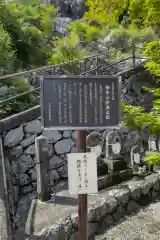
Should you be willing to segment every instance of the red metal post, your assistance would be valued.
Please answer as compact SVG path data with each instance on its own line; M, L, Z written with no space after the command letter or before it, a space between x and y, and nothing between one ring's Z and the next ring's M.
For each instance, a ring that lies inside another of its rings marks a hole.
M88 240L88 195L86 194L79 194L78 197L78 235L79 239L77 240ZM76 140L77 152L86 152L86 131L81 130L77 130L76 135Z

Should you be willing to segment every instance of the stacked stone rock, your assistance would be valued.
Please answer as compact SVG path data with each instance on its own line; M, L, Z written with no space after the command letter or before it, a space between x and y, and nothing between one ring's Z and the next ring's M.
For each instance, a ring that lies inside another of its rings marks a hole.
M141 205L145 205L155 199L160 193L160 177L159 173L157 174L153 174L149 176L144 180L137 181L133 180L126 182L111 189L106 190L99 193L98 199L91 198L89 202L88 219L88 227L89 237L102 232L117 222L127 214L136 213ZM64 216L62 220L61 218L58 223L46 228L41 229L41 231L33 234L33 235L26 239L29 240L40 240L59 239L63 240L68 239L77 240L77 215L73 214L73 206L70 210L70 216Z
M10 212L12 217L12 221L13 229L18 228L15 224L15 216L17 213L17 208L20 201L22 197L24 201L24 197L25 195L27 200L27 194L35 192L36 188L36 179L37 181L36 172L35 144L35 138L43 133L47 137L48 141L48 152L50 167L50 187L60 186L64 184L67 178L67 162L66 154L70 152L75 152L75 132L63 131L65 132L53 131L43 132L42 125L40 119L37 119L30 122L21 125L3 134L3 140L5 159L7 167L7 178L10 207Z

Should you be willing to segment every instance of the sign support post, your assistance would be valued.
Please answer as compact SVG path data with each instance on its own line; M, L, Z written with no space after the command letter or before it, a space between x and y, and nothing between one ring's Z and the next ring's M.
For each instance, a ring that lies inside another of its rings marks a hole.
M78 238L79 236L78 240L88 240L88 195L86 194L79 194L78 197ZM77 152L82 152L82 153L86 152L86 131L82 130L77 130L76 133L76 142Z
M116 76L84 76L56 76L55 77L43 76L41 83L41 112L44 128L50 130L76 130L76 141L77 153L67 153L68 163L68 177L69 193L72 195L78 195L78 240L88 240L88 194L94 194L98 192L97 175L97 156L95 152L86 153L86 130L100 129L118 127L121 117L121 106L120 102L121 90L121 77Z

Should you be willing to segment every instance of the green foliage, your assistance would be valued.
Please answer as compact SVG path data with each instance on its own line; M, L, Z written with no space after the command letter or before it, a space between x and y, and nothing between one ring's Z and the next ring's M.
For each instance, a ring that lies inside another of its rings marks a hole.
M148 129L150 134L160 135L160 89L158 85L159 85L160 68L160 41L154 41L149 43L146 47L144 54L147 57L148 61L146 64L146 68L157 77L156 79L157 87L153 89L148 89L149 92L152 93L154 98L152 111L150 113L146 113L144 108L123 105L124 113L125 111L126 116L124 120L124 124L128 126L131 130L132 129L140 131L145 128L147 128ZM151 164L156 165L160 165L160 156L159 152L154 154L149 154L146 158L145 160L151 165Z
M96 42L96 41L101 35L102 34L101 29L98 28L93 26L89 26L86 22L82 21L81 22L79 21L80 22L75 22L70 25L68 29L70 36L65 38L59 39L57 40L55 49L53 49L52 54L50 61L51 64L57 64L63 62L71 61L81 59L90 54L89 50L88 49L89 44Z
M119 21L119 16L127 9L128 5L128 0L88 0L87 3L88 8L89 6L89 10L85 15L85 19L88 20L96 20L101 24L111 23L115 22L114 23Z
M141 53L142 53L141 49L138 49L138 46L144 45L148 40L155 39L156 37L153 30L150 28L139 29L134 25L136 24L129 24L127 28L123 26L118 26L120 27L111 29L110 33L112 36L113 37L117 37L123 39L122 41L124 45L125 49L121 50L122 49L117 49L114 53L113 57L120 60L128 57L132 55L134 50L134 53L135 55ZM119 44L120 46L120 43Z
M160 74L160 41L154 33L154 30L159 37L160 23L160 9L159 0L129 0L117 1L99 0L95 1L91 0L87 0L87 4L89 7L89 11L85 15L86 21L93 20L98 21L101 25L101 27L110 24L110 23L115 24L119 24L121 25L112 28L109 34L113 37L118 37L122 39L127 43L133 46L137 46L138 44L150 42L146 47L144 54L147 57L148 61L146 64L146 69L156 76L157 88L153 89L148 89L149 92L152 93L154 98L152 111L148 113L144 108L137 106L128 106L123 103L123 110L125 114L124 125L128 126L132 130L136 130L140 133L144 128L147 128L150 134L160 135L160 88L158 87ZM156 154L147 156L146 160L149 164L153 164L160 165L160 154ZM128 54L130 50L128 48L127 52L118 51L112 56L115 58L122 58ZM124 18L128 19L125 24Z
M153 27L156 26L160 27L160 9L159 0L146 0L145 2L145 6L146 12L145 10L146 16L145 23L148 25Z
M152 27L159 35L160 23L160 9L159 0L131 0L130 2L129 11L130 17L133 23L135 23L139 28L148 27Z
M8 116L27 109L30 107L34 106L39 103L38 102L37 94L35 93L29 93L25 95L24 95L10 101L6 102L0 104L0 119L1 119ZM8 98L12 97L16 95L21 94L28 91L32 89L30 85L28 84L28 80L22 76L17 77L11 78L0 80L0 89L4 87L4 85L7 89L7 93L4 96L4 98L1 96L0 100L2 101Z
M135 45L143 42L144 43L146 39L152 39L155 37L151 28L147 27L140 28L136 23L135 19L135 15L136 7L140 7L140 9L144 11L139 4L140 2L139 0L135 1L136 0L127 1L129 0L88 0L86 3L89 9L85 14L84 19L80 21L72 23L69 27L69 31L70 35L69 38L59 39L55 45L57 46L52 53L51 59L50 61L52 64L81 58L87 55L85 53L93 52L90 46L93 45L93 49L97 50L96 49L96 43L99 44L99 41L104 39L108 34L112 34L113 37L116 36L120 37L121 35L129 44ZM111 57L117 58L127 56L133 52L133 49L128 49L126 53L118 52ZM128 15L128 19L127 24L122 25L120 24L125 15ZM137 15L137 19L141 19L141 15ZM132 16L133 21L130 21Z
M58 64L58 63L70 61L83 58L85 54L85 50L80 47L80 41L79 37L75 34L73 33L70 37L62 39L59 39L56 44L56 48L53 50L53 54L50 61L51 64Z
M0 25L0 56L0 68L1 70L0 75L1 75L11 70L14 66L14 52L12 48L11 39L8 33L4 30L3 25Z
M91 26L87 23L85 21L81 22L80 21L78 22L74 22L69 26L69 30L71 34L71 37L73 34L73 38L76 34L82 42L83 40L85 45L86 42L86 44L92 42L96 41L97 39L101 37L102 32L100 28L98 28L95 26Z
M121 35L127 38L130 43L134 43L135 44L141 42L139 41L144 41L144 39L152 37L155 38L154 33L151 28L138 29L134 24L131 24L126 28L122 26L121 26L118 28L114 30L114 34L117 35Z
M55 64L64 63L72 61L81 59L88 55L86 49L81 46L81 42L79 37L76 33L72 32L71 36L67 38L61 39L58 40L56 44L56 48L53 50L52 55L50 59L50 64ZM71 62L73 63L69 63L62 66L64 74L69 75L74 74L78 74L80 68L80 64L77 62Z
M155 75L159 77L160 77L160 41L154 41L150 43L146 46L146 49L144 54L148 59L149 60L146 65L147 69L148 70L154 74Z
M138 26L141 27L145 24L146 18L148 12L146 4L146 0L131 0L130 2L129 9L129 13L133 23L134 23Z
M53 26L53 19L56 15L56 10L52 5L48 5L40 4L39 1L30 1L14 0L12 1L0 1L0 33L1 31L0 40L0 75L11 74L9 73L17 72L24 69L28 69L42 66L48 64L49 58L50 58L53 46L53 35L52 30ZM0 116L2 118L12 114L16 113L36 104L38 99L36 94L30 93L26 95L19 97L14 100L7 102L3 104L1 102ZM12 97L16 95L32 89L27 79L21 77L12 78L3 80L0 80L0 86L2 90L4 86L8 89L5 96L0 98L1 101L5 100L7 98Z
M13 1L11 6L9 6L15 10L13 11L17 10L16 11L17 16L26 22L29 23L39 29L40 29L43 35L47 35L47 38L51 33L52 35L53 23L53 19L56 15L56 10L53 6L53 5L40 4L40 2L39 0L31 1L33 0L24 1L20 1L14 0L16 1Z
M124 124L132 130L136 130L140 132L141 131L145 128L147 128L150 134L160 134L160 117L158 116L158 112L154 111L154 108L153 109L153 111L149 113L146 113L145 109L141 107L130 106L123 104L122 106L125 114ZM155 100L154 105L154 107L158 107L157 106L157 102Z
M137 45L141 48L143 46L148 42L156 38L156 35L153 28L153 24L147 24L147 20L146 9L147 7L147 13L148 15L148 10L151 6L149 0L143 0L145 1L137 0L95 0L88 0L87 5L89 9L84 18L88 25L88 29L85 27L90 34L91 29L90 26L90 22L95 23L95 29L98 29L93 31L96 41L104 38L109 34L112 38L114 42L114 39L119 39L119 50L117 46L111 57L120 60L130 56ZM120 50L126 45L126 50ZM141 49L134 53L141 53ZM99 23L100 29L96 25L96 21L98 25ZM146 7L144 9L143 3ZM107 30L110 28L109 33ZM133 46L130 48L127 46ZM93 42L93 39L90 40Z
M148 164L149 165L153 165L160 166L160 153L156 153L158 152L154 153L148 153L146 157L145 156L145 160Z
M128 15L128 16L132 23L136 24L138 27L151 26L153 27L160 26L160 9L159 0L106 0L88 0L87 3L88 8L89 6L89 11L85 14L85 18L88 20L96 20L100 22L98 23L104 24L114 22L119 22L123 16Z
M146 122L151 119L149 119L146 121L145 114L145 112L143 108L141 107L127 106L129 105L122 104L123 110L126 115L125 119L124 120L124 125L127 125L132 130L136 130L141 131L144 127L145 125L146 127ZM145 123L144 121L145 119Z
M52 46L46 42L45 37L52 33L52 26L53 18L56 13L55 9L50 5L49 6L45 5L26 5L19 2L21 1L13 1L11 2L0 2L0 21L5 31L9 34L11 41L12 47L15 53L16 57L16 62L15 66L18 70L18 68L29 68L39 66L46 64L51 50Z

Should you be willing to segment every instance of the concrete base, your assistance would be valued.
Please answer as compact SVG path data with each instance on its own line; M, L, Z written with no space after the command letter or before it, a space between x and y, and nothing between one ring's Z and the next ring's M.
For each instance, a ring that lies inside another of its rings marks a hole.
M126 170L127 168L127 163L123 160L115 159L117 160L111 159L106 159L106 163L108 164L108 167L110 171L115 172L123 170Z
M129 179L133 177L133 171L132 169L128 169L115 173L109 173L105 175L98 177L98 187L99 191L109 187L111 187L124 181ZM61 204L76 205L77 203L77 196L70 195L68 189L61 191L57 193L56 194L54 198L54 202L57 204ZM50 201L53 201L53 197L52 200Z
M101 190L102 190L109 187L113 186L129 179L133 177L133 169L129 169L128 167L128 169L117 172L111 172L106 175L104 175L98 178L98 189Z
M100 157L97 159L97 172L98 176L100 176L104 174L107 174L108 172L108 164L106 162L104 158Z
M124 181L129 179L133 177L133 171L132 169L128 169L115 173L111 173L98 177L98 191L103 190L106 188L111 187ZM54 202L57 204L63 204L76 205L77 203L77 196L70 195L68 189L58 192L54 198ZM50 201L53 201L53 197L52 200Z
M31 207L30 210L27 221L26 226L25 234L29 236L33 234L34 232L38 232L45 228L52 227L50 226L55 226L60 220L64 218L64 216L73 216L71 217L77 216L77 196L71 196L67 190L59 193L56 197L56 201L55 202L55 197L53 195L51 200L46 202L42 202L36 199L32 201ZM89 205L92 205L94 201L95 202L99 201L101 199L100 194L96 194L94 195L89 195L88 198ZM108 194L107 193L107 191L103 192L102 190L102 194Z
M129 168L128 169L117 172L111 172L107 174L102 175L98 177L98 189L99 191L105 189L109 187L111 187L124 181L131 179L133 176L133 169ZM77 198L76 196L71 196L68 191L68 183L67 183L57 192L56 190L55 196L57 197L52 196L52 200L50 201L60 204L64 204L64 202L67 204L76 204Z

